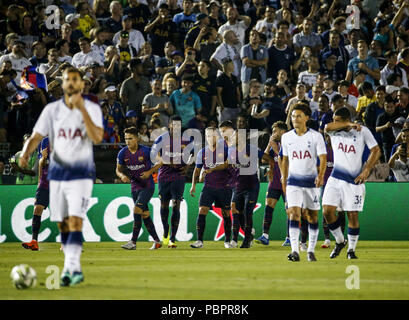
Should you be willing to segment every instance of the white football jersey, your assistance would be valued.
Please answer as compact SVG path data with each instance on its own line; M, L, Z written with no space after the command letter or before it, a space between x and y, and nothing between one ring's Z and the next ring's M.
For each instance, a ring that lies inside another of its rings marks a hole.
M93 142L87 135L83 117L79 109L69 109L62 98L47 105L42 112L33 130L43 136L49 136L50 145L51 147L50 164L48 172L48 179L53 180L95 179L95 167L93 155ZM99 105L84 98L85 107L94 125L103 129L103 116Z
M361 125L361 132L354 129L347 131L333 131L327 133L330 135L332 147L334 155L334 167L331 176L336 178L353 184L356 177L361 173L363 165L362 156L364 151L365 145L370 149L378 145L375 139L369 129Z
M304 135L300 136L297 135L295 130L292 130L286 133L282 136L282 155L288 157L289 163L288 176L287 185L292 185L302 187L315 187L315 179L318 175L317 166L317 157L320 155L327 155L324 139L320 133L312 129L308 129Z

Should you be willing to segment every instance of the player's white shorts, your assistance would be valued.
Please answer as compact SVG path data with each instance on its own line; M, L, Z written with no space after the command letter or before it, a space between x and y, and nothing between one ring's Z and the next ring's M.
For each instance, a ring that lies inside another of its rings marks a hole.
M336 210L347 211L362 211L364 203L365 195L365 185L361 184L357 185L349 183L343 180L338 179L331 176L328 180L324 190L322 204L325 205L335 206L339 208Z
M90 198L91 198L93 185L93 180L89 179L78 179L76 180L62 181L50 180L50 201L49 205L50 209L50 220L56 222L62 222L65 217L74 216L84 219L87 211Z
M287 185L286 190L286 197L288 208L295 207L299 207L305 209L316 210L320 210L320 188L311 188Z

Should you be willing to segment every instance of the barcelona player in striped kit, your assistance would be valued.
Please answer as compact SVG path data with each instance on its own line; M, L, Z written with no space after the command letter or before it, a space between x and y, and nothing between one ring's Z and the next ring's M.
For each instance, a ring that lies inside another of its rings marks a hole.
M153 195L155 189L155 185L153 179L152 174L157 168L153 167L150 158L150 148L138 144L138 131L136 127L131 127L124 130L126 146L118 152L117 161L116 173L123 183L131 183L131 190L134 203L134 222L132 239L121 247L128 250L135 250L137 241L142 225L142 219L147 230L154 240L151 250L158 249L162 246L159 239L152 221L148 207L148 203Z
M270 228L273 218L274 209L281 196L285 203L285 197L281 183L280 158L279 151L281 147L281 137L287 130L287 126L285 122L281 121L277 121L272 126L272 135L265 151L267 153L274 159L274 165L273 170L269 171L269 181L268 190L266 195L264 220L263 223L263 233L255 242L260 244L267 245L269 244L269 234ZM288 225L289 219L287 219L287 235L286 240L283 244L283 246L290 245L288 230Z
M229 164L233 166L236 177L235 189L234 196L232 200L235 204L237 211L244 215L245 221L245 238L240 248L250 248L253 237L252 231L253 227L253 213L258 197L260 184L257 173L258 171L258 161L261 159L270 162L270 168L272 169L274 159L256 147L250 144L246 139L241 139L236 133L236 143L229 147L229 156L228 158Z
M48 171L49 160L48 156L50 152L49 151L49 138L45 136L42 140L38 148L39 165L39 170L40 174L38 187L36 193L32 223L32 239L30 242L26 242L22 243L22 246L27 249L31 249L33 251L39 251L38 241L38 237L39 231L41 227L41 216L44 210L48 207L49 203L49 181L47 177Z
M206 140L208 144L205 148L201 149L197 155L196 160L196 166L193 173L192 184L190 191L192 198L196 190L196 186L200 173L203 167L204 185L200 196L199 205L199 213L197 221L197 241L190 246L193 248L203 248L203 238L206 221L206 216L214 203L216 207L220 207L225 212L230 212L230 203L232 195L231 174L228 163L228 148L224 141L219 136L216 127L208 127L205 131ZM225 245L226 249L231 247Z
M161 218L164 232L163 239L163 244L171 248L176 248L176 234L178 229L180 218L180 204L182 200L185 186L187 163L183 162L183 150L191 141L182 140L181 135L182 122L180 116L174 115L169 119L169 131L163 134L157 138L152 148L152 159L159 158L161 162L158 175L158 180L159 196L161 203ZM170 200L172 200L171 231L169 240L169 206ZM180 141L180 145L175 143Z

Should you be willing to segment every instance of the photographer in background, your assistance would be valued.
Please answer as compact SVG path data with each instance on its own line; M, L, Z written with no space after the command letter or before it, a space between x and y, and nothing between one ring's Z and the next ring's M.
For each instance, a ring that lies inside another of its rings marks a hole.
M395 151L388 163L389 167L391 168L393 172L397 182L409 182L409 153L408 155L409 147L409 128L402 129L402 137L403 143L398 146L396 152Z

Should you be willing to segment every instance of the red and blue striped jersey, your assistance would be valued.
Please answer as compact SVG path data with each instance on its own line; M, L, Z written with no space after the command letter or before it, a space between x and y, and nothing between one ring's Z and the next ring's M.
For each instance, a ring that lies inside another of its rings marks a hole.
M272 148L271 148L269 152L269 155L274 158L273 178L273 180L269 182L268 189L273 189L282 190L281 177L281 172L279 166L279 159L281 155L275 153ZM278 142L277 143L279 150L281 149L281 144L282 143Z
M174 137L167 132L160 136L156 139L152 148L152 154L155 158L158 153L162 158L165 163L159 170L158 177L158 182L161 183L170 182L178 180L185 180L185 175L180 171L187 164L183 160L183 155L185 147L191 143L191 141L181 140L180 143L180 148L176 143L175 145ZM187 154L185 157L187 158ZM192 151L193 154L193 148Z
M43 166L41 170L41 177L38 186L39 188L48 189L49 189L49 181L47 177L48 173L49 161L50 152L49 143L49 139L50 138L47 137L43 138L39 146L38 151L38 158L41 159L42 157L42 151L47 148L47 152L48 154L47 159Z
M131 153L127 146L123 148L119 151L117 159L117 163L124 166L128 169L129 176L131 180L131 191L133 192L141 189L150 188L154 188L154 183L152 175L147 179L143 179L139 176L147 170L151 169L152 165L150 158L150 148L142 145L138 145L138 149L135 153Z

